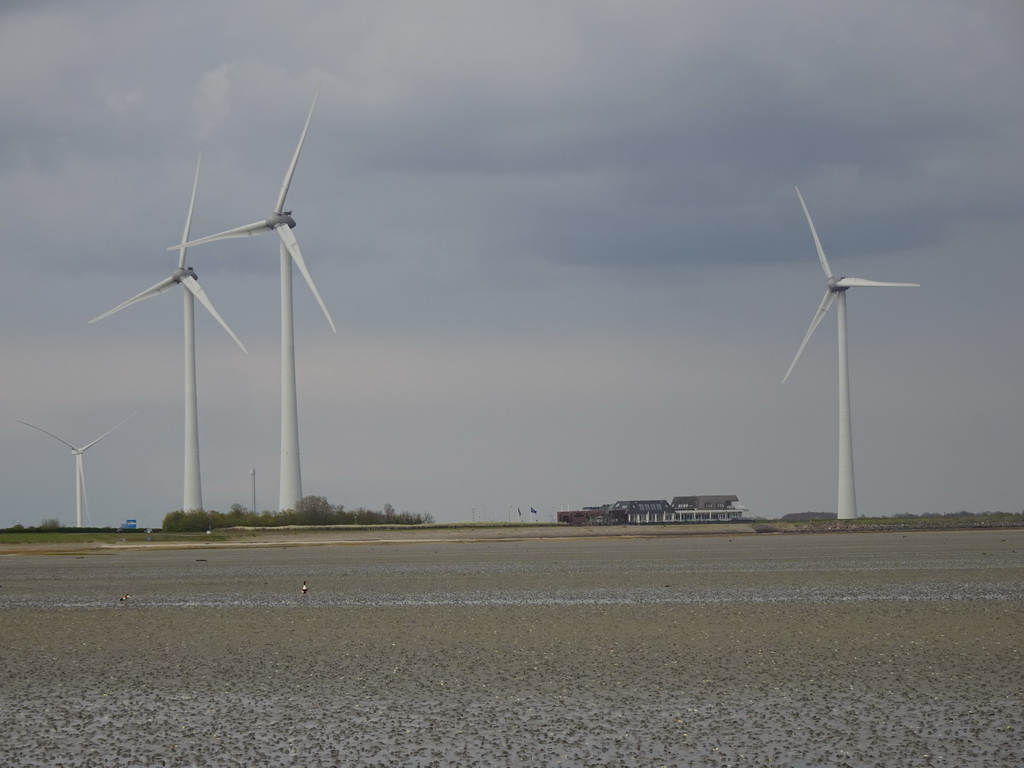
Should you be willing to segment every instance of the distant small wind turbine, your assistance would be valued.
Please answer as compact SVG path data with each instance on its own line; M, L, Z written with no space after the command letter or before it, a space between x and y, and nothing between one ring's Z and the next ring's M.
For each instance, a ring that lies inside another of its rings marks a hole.
M852 434L847 336L846 291L853 287L920 287L915 283L880 282L858 278L835 277L830 267L804 200L797 187L796 191L811 231L820 262L827 279L826 293L798 350L782 382L787 380L814 331L828 312L833 303L838 299L839 394L839 459L837 519L856 519L857 513L854 480Z
M87 513L88 509L84 480L83 459L84 452L97 443L135 415L134 413L93 441L82 447L77 447L63 439L37 426L23 421L19 422L52 437L70 448L75 457L76 467L76 527L81 528L83 524L83 503Z
M292 262L298 268L321 308L332 330L336 333L335 324L309 273L292 230L296 223L289 210L284 209L286 199L318 97L315 95L297 146L282 183L273 213L267 219L185 243L186 247L223 239L252 236L273 231L277 233L280 241L281 317L281 377L282 385L281 408L281 460L279 506L281 510L293 508L302 496L298 428L292 293Z
M244 352L248 354L245 347L219 314L197 280L197 276L191 267L185 266L187 248L184 244L189 237L199 177L201 159L200 155L197 165L190 203L182 237L182 245L177 246L179 253L178 267L170 276L107 312L89 321L95 323L133 304L166 292L178 285L183 286L185 358L185 432L184 455L184 486L183 511L203 509L199 451L195 340L194 299L198 299Z

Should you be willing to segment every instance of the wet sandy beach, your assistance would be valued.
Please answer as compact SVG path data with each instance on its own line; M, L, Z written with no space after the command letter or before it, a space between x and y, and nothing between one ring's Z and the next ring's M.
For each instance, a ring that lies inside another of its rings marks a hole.
M658 766L1014 766L1024 764L1022 704L1024 609L1024 530L909 533L412 543L340 546L139 551L0 557L1 765L22 766Z

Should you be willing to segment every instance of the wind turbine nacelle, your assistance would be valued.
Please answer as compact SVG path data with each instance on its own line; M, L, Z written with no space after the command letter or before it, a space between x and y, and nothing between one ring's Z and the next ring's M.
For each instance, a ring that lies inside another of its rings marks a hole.
M266 225L271 229L277 229L280 225L284 224L293 229L296 225L296 221L292 218L290 211L286 212L276 213L265 220Z
M197 279L197 275L191 267L182 267L177 269L176 269L172 277L175 282L179 283L187 277L192 277L193 279Z
M849 286L844 286L840 283L846 278L840 277L833 277L828 277L827 286L829 291L835 293L843 292L849 289Z

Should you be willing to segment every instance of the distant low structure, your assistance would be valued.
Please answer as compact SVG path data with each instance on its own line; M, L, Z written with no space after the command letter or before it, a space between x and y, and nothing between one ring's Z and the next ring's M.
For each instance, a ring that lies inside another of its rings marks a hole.
M598 507L585 507L581 510L565 511L558 512L558 522L573 525L596 525L617 524L610 521L610 505Z
M665 500L629 500L627 501L617 501L612 507L612 511L619 524L643 524L677 522L673 517L673 511L671 505Z
M731 522L739 520L749 513L749 509L740 504L736 495L704 495L702 496L682 496L674 497L672 503L673 511L680 516L680 522Z
M601 506L585 507L579 510L558 512L558 522L573 525L632 525L719 522L735 522L741 520L750 510L740 504L736 495L698 495L694 496L675 496L671 502L663 500L625 500Z

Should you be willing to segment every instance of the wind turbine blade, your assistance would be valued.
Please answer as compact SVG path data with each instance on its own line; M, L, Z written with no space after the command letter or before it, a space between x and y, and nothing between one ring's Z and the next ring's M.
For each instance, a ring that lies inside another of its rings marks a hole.
M325 304L315 286L305 264L296 239L291 229L285 224L281 224L276 229L282 241L289 252L294 262L303 276L319 304L333 332L337 332L333 320L330 315Z
M875 281L858 278L850 278L844 277L836 281L835 285L840 288L861 287L920 287L920 284L908 283L884 282Z
M282 213L284 208L285 200L289 190L290 186L315 107L319 89L317 89L299 141L288 169L283 180L275 209L275 213Z
M800 202L811 230L813 239L816 247L823 270L828 278L832 278L833 274L829 265L812 220L806 205L798 188L799 187L795 187Z
M266 223L266 219L252 224L242 226L213 235L191 241L186 242L173 246L167 248L167 250L176 250L223 239L259 235L271 230L271 227Z
M784 384L788 378L813 333L825 316L830 308L837 294L831 291L827 291L798 350L782 382Z
M182 245L179 248L179 270L185 267L187 246L185 244L189 239L199 178L201 161L201 151L198 157L193 187L188 212L185 223L181 240Z
M138 411L134 412L128 417L122 421L93 441L79 449L80 453L84 453L88 449L104 438L137 414Z
M94 323L107 317L117 312L126 307L143 300L163 293L170 289L175 284L174 277L169 277L135 296L112 309L89 321L89 323Z
M239 339L215 309L212 303L202 288L192 276L187 276L182 280L182 284L192 293L195 298L199 300L235 341L245 354L248 354L247 350Z
M18 422L33 428L51 437L52 437L70 448L74 451L80 450L77 447L71 444L59 437L45 430L36 426L23 421Z

